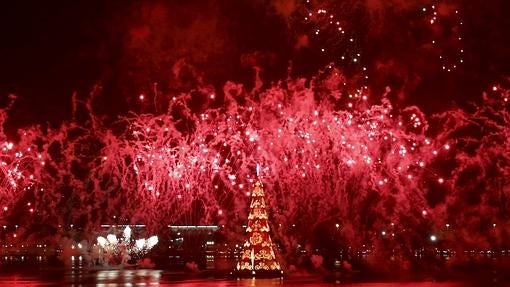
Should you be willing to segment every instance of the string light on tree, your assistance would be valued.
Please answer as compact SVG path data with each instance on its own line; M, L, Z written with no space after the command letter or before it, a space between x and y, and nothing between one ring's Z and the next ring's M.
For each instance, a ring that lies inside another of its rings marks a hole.
M244 277L279 277L283 276L283 272L276 258L273 245L270 234L269 219L268 213L266 209L266 204L263 186L260 180L256 180L251 196L250 211L248 217L248 221L246 229L247 239L244 244L236 269L237 276ZM259 166L257 163L257 177L259 173Z

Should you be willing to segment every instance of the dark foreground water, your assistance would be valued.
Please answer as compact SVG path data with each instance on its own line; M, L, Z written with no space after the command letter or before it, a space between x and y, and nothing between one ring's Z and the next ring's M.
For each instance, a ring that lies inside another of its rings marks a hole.
M422 282L377 282L363 283L343 282L339 281L335 282L326 282L318 277L291 277L283 279L244 279L240 280L230 279L194 278L191 276L159 270L145 269L138 269L134 270L82 270L54 271L49 270L41 272L26 273L10 272L7 274L0 274L0 286L66 286L83 287L87 286L106 287L129 286L179 286L183 287L200 286L224 287L235 286L294 286L298 287L309 286L341 286L364 287L446 287L469 286L510 286L510 283L491 281L478 282L474 281L452 281L436 282L432 281Z

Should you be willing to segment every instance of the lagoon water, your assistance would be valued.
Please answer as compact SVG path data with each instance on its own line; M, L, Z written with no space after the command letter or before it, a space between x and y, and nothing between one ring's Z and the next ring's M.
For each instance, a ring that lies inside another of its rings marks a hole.
M64 271L53 270L30 272L11 272L0 275L0 287L6 286L27 286L31 287L40 286L67 286L80 287L93 286L97 287L144 286L168 286L191 287L203 286L220 287L225 287L244 286L248 287L281 286L293 286L297 287L314 286L340 286L363 287L443 287L478 286L510 286L510 283L486 282L475 283L471 282L451 282L453 281L439 282L430 281L426 282L372 282L368 283L350 282L325 282L318 278L306 277L302 277L279 279L250 279L234 280L191 277L180 273L174 273L162 270L144 269L138 269L134 270L70 270Z
M221 275L212 271L195 273L157 267L153 269L96 269L84 266L83 261L79 260L68 266L51 261L35 261L23 257L5 261L0 260L0 287L15 286L26 286L30 287L41 286L106 287L163 286L195 287L200 286L223 287L245 286L250 287L281 286L308 287L319 286L384 287L429 287L492 286L510 286L510 276L505 268L501 269L474 268L457 276L446 276L445 272L440 271L423 276L406 277L405 279L383 279L362 273L350 277L346 274L334 273L324 275L302 275L290 274L282 279L239 279L225 278L226 274Z

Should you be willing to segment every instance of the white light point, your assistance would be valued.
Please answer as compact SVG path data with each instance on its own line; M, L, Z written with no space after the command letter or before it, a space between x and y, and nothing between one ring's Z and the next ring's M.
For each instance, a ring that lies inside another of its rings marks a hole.
M141 239L139 239L135 241L135 246L139 249L143 249L146 240L143 238Z
M104 247L107 243L107 241L104 237L100 236L97 239L98 244L102 247Z

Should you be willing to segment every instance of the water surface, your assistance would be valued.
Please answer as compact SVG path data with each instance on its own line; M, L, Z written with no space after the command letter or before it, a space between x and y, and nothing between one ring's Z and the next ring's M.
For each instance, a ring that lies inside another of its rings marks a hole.
M143 286L168 286L193 287L200 286L223 287L245 286L249 287L280 286L293 286L297 287L314 286L340 286L363 287L440 287L475 286L510 286L508 283L488 282L451 282L453 281L439 282L430 281L424 282L372 282L368 283L348 282L325 282L319 278L315 277L293 277L282 279L246 279L236 280L205 278L193 278L193 276L188 274L168 272L169 271L146 269L138 269L134 270L96 270L86 271L82 270L56 271L48 270L44 272L36 272L32 274L14 272L0 275L0 286L70 286L77 287L94 286L98 287Z

